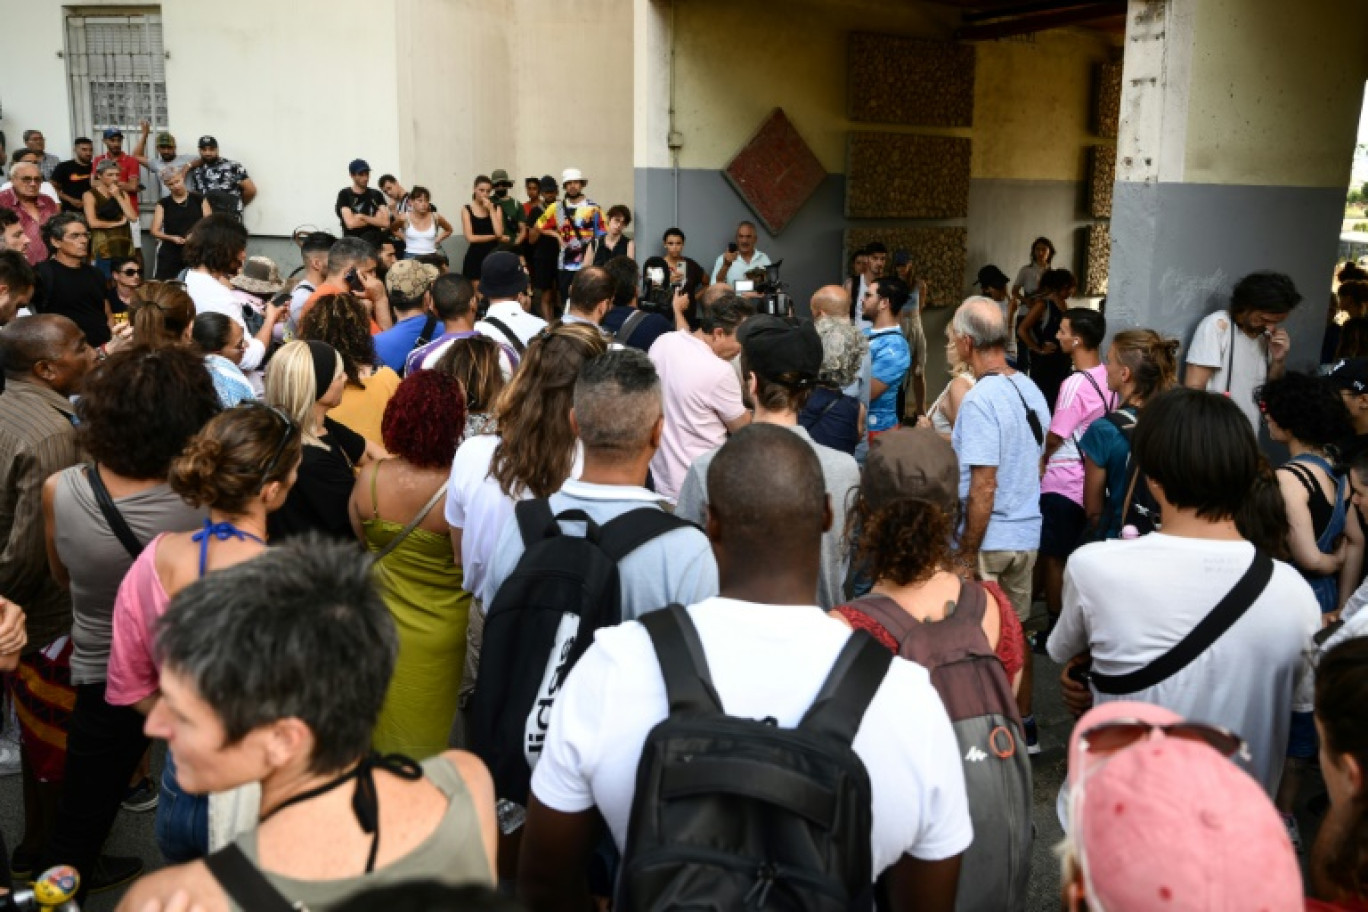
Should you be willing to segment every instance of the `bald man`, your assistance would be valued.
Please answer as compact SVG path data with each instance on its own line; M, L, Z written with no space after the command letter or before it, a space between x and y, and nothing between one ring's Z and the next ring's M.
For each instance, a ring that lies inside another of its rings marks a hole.
M642 746L649 732L670 713L652 637L681 614L693 628L722 705L747 718L771 718L779 728L792 728L803 718L848 640L862 641L814 604L823 535L833 521L820 463L810 444L786 428L766 423L742 429L719 449L706 474L710 500L705 529L717 561L721 595L681 608L675 605L601 632L568 676L555 703L542 757L533 774L519 876L519 897L532 910L584 908L588 903L584 870L598 837L600 813L620 851L633 858L628 829ZM870 880L888 871L889 908L949 911L954 908L961 854L972 840L961 761L950 722L923 669L906 661L866 665L867 653L854 662L880 684L863 715L852 748L866 765L875 802L872 830L859 835L871 846ZM740 908L748 885L705 879L698 891L675 896L681 906L706 899L719 908Z
M956 562L961 575L999 582L1024 625L1031 616L1032 573L1041 536L1040 489L1040 462L1050 415L1044 396L1031 379L1010 367L1006 359L1007 325L999 304L985 297L971 297L959 306L947 331L958 358L968 365L977 382L964 397L955 421L951 440L960 464L959 496L964 507L964 521ZM1030 753L1038 753L1035 719L1031 715L1032 663L1029 649L1018 699Z

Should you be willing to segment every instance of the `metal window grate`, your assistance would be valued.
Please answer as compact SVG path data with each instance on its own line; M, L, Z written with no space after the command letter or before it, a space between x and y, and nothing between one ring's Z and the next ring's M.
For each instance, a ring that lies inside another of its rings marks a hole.
M143 12L124 15L70 15L67 20L67 66L71 90L74 134L96 137L105 129L115 126L127 133L136 131L141 120L148 119L155 129L168 124L161 14L157 6Z

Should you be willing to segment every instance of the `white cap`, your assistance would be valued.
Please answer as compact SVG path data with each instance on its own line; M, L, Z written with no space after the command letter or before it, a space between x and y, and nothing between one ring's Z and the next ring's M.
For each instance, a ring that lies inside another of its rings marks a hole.
M587 183L580 170L575 168L568 168L563 171L562 176L562 186L572 181L579 181L583 183Z

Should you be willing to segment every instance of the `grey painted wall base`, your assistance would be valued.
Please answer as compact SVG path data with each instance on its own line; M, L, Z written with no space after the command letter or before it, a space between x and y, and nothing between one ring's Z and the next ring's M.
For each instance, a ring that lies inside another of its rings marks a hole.
M797 300L805 306L815 288L843 279L843 234L847 227L877 227L883 225L968 226L969 245L963 291L967 295L974 291L972 284L980 266L994 262L1010 275L1028 262L1031 243L1039 234L1050 237L1059 249L1056 264L1080 272L1086 245L1084 228L1093 221L1085 216L1085 190L1082 182L993 180L971 180L968 219L941 221L906 221L844 218L844 174L831 174L777 239L760 225L758 247L775 259L785 259L782 275ZM672 226L680 227L688 237L686 253L708 269L734 234L736 222L756 217L718 170L679 169L677 185L674 170L636 169L634 226L639 260L661 252L663 231Z
M1227 305L1230 289L1241 276L1267 268L1290 275L1304 299L1286 323L1293 343L1288 365L1298 369L1313 369L1318 359L1344 204L1342 188L1271 187L1117 182L1114 189L1108 319L1109 334L1130 327L1150 327L1181 340L1185 354L1193 329L1204 315Z

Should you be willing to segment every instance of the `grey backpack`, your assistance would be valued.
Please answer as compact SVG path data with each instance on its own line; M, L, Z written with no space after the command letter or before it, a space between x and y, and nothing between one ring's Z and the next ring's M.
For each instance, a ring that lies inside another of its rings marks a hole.
M900 645L897 654L926 668L950 718L958 741L975 840L963 856L956 905L956 910L1002 910L1008 912L1025 909L1032 847L1032 773L1016 701L1005 671L982 629L988 592L978 583L962 583L956 610L940 621L922 624L887 596L870 594L852 602L842 610L859 612L879 624Z

